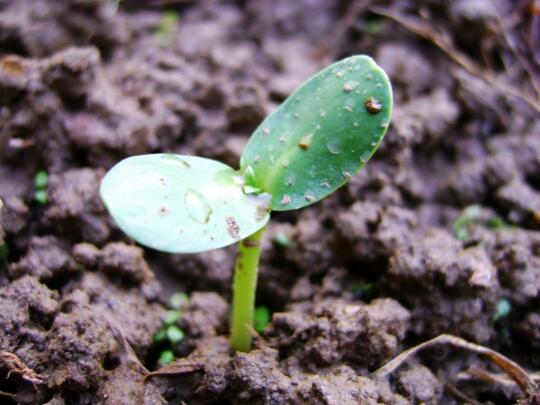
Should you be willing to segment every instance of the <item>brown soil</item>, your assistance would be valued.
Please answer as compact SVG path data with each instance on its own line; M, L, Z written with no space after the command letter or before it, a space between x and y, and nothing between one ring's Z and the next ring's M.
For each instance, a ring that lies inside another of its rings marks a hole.
M493 374L501 371L485 360L459 349L427 350L382 380L371 373L407 348L443 333L453 334L502 352L532 373L540 368L540 112L537 94L540 77L540 13L526 1L499 0L421 1L256 0L232 1L122 0L117 11L114 0L0 0L0 219L0 351L15 355L33 374L12 372L8 361L0 362L0 402L28 404L358 404L461 403L464 395L480 403L507 404L524 398L515 384L480 381L463 372L473 366ZM379 152L359 175L328 199L302 211L275 214L265 241L257 300L272 311L272 320L250 353L232 353L226 341L234 247L196 255L168 255L139 248L116 228L96 193L103 174L119 159L135 154L165 151L217 158L235 167L249 134L271 110L312 73L334 60L355 53L369 53L386 69L394 85L395 111L392 124ZM190 296L177 323L186 336L174 349L178 360L161 375L144 376L159 367L157 359L165 346L152 338L161 327L168 297L179 290ZM34 200L34 176L39 169L49 172L46 205ZM456 221L471 204L477 213L456 230ZM508 314L499 313L502 301L511 306Z

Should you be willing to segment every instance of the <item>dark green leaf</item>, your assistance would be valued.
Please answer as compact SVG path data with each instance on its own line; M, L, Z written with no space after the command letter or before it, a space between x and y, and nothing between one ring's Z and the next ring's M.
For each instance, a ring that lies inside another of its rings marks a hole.
M252 136L241 157L241 169L243 173L253 172L245 177L249 185L263 190L272 195L272 210L289 210L304 207L327 196L341 186L360 170L376 150L389 126L392 109L392 93L389 81L383 70L368 56L352 56L326 68L307 81L259 126Z

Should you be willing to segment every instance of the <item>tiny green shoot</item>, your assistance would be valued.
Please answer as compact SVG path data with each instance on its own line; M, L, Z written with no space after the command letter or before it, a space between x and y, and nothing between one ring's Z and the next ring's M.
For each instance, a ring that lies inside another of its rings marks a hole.
M115 165L103 179L100 190L103 201L119 227L138 242L153 249L171 253L198 253L238 243L238 254L234 272L231 332L231 346L238 351L250 351L255 314L255 295L262 237L272 211L288 211L306 207L330 195L353 177L366 163L376 151L388 128L392 111L392 89L386 73L368 56L355 55L330 65L309 79L260 124L249 140L241 156L238 171L216 160L192 156L163 153L129 157Z
M501 217L496 216L486 219L481 206L477 205L470 205L465 208L460 216L453 222L452 227L454 234L459 241L468 241L471 237L470 232L474 226L481 225L488 229L495 230L501 229L507 227L508 225Z
M175 309L178 310L188 301L188 297L186 293L173 293L169 299L168 305L171 309Z
M270 321L270 312L267 307L263 306L259 306L255 308L254 317L254 328L258 333L262 333Z
M182 330L178 327L175 325L171 325L167 328L166 332L168 340L173 344L177 344L178 343L184 338L184 334Z
M178 13L174 11L167 11L163 13L163 14L158 26L155 31L155 35L163 42L168 42L172 37L176 29L179 18Z
M494 314L492 318L493 323L495 323L505 318L510 314L511 308L511 304L509 300L505 298L502 298L497 302Z
M181 309L184 303L188 302L188 296L184 293L173 293L169 299L168 304L169 309L165 314L163 318L163 326L154 334L154 342L159 343L166 342L170 348L166 349L161 353L159 361L162 365L170 364L174 359L174 353L171 349L178 343L184 339L184 332L175 324L181 319Z
M275 244L285 248L293 248L297 245L296 244L286 233L282 231L278 231L274 236L273 241Z
M352 293L354 298L361 299L365 301L370 301L373 299L374 293L374 287L375 287L373 283L359 282L358 283L354 283L352 286Z
M48 201L48 195L47 191L48 181L48 173L44 170L39 170L36 174L34 180L34 189L35 187L34 196L34 200L40 204L45 205Z
M179 320L181 314L180 311L176 310L170 310L166 312L164 320L164 323L168 325L170 324L174 324L175 322Z
M159 363L163 366L171 364L175 359L175 358L174 354L172 350L165 350L163 351L162 351L160 356L159 359Z

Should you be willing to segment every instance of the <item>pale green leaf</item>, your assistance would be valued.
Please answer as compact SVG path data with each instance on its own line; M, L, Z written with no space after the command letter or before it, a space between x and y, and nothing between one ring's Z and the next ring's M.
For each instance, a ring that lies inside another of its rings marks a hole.
M195 253L214 249L232 244L252 234L264 226L269 218L268 209L269 197L266 193L258 196L244 194L237 172L225 164L212 160L198 157L167 154L153 154L130 157L120 162L110 170L102 181L100 192L106 206L120 228L139 243L157 250L173 253Z

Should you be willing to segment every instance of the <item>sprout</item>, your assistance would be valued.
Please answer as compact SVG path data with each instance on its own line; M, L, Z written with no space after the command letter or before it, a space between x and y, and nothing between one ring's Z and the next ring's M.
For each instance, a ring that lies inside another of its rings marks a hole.
M287 211L306 207L333 193L362 168L378 147L388 127L392 109L392 90L386 74L370 57L360 55L347 58L326 68L308 80L297 90L255 130L241 156L240 169L236 170L220 162L204 158L163 153L130 157L120 162L110 170L102 181L100 192L106 206L120 228L138 242L151 248L170 253L196 253L219 248L239 242L239 250L234 274L231 344L235 350L248 351L251 345L260 243L271 211Z
M254 328L258 333L262 333L266 327L269 323L270 319L270 312L267 307L263 306L260 306L255 308L254 317Z
M34 185L35 189L34 196L34 200L40 204L45 205L48 201L48 195L47 191L48 181L48 175L47 171L43 170L39 170L36 174L34 180Z
M172 350L165 350L161 352L159 359L159 363L163 366L170 364L174 361L175 357L174 354Z

